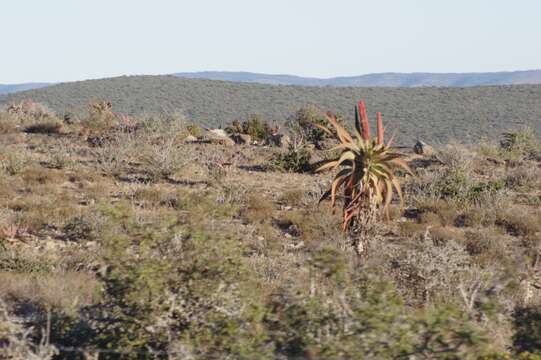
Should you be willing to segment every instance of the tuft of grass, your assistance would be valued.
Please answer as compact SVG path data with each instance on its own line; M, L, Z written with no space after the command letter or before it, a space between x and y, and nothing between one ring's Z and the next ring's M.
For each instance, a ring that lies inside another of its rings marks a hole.
M301 239L306 243L322 243L331 239L339 238L335 230L340 223L340 216L336 214L331 216L327 214L328 209L322 207L315 210L296 210L283 212L277 217L276 222L277 226L283 231L288 234Z
M99 285L96 278L93 275L82 272L69 272L35 273L0 272L0 298L9 299L17 299L17 301L29 302L47 308L57 308L67 311L82 306L86 306L94 304L99 300Z
M437 226L429 228L429 235L435 244L439 246L446 243L450 241L454 241L460 244L464 242L464 238L465 240L464 234L461 230L454 227Z
M541 188L541 168L534 164L528 163L530 164L523 164L517 167L510 170L504 179L506 187L514 190L525 191L529 191Z
M14 176L19 174L26 168L34 163L33 158L29 152L25 149L3 146L5 147L0 147L0 170L11 176Z
M15 133L19 131L18 125L16 121L12 115L8 112L4 110L0 110L0 134L2 135L6 135Z
M446 201L439 199L429 198L417 201L417 207L420 214L418 219L420 223L431 225L435 225L450 226L456 224L456 219L459 214L459 211L456 206Z
M29 186L33 186L42 185L50 183L61 183L64 179L64 175L56 170L52 169L48 169L38 165L36 165L25 168L20 174L25 184Z
M254 195L250 195L246 201L245 205L241 211L241 217L249 223L255 223L253 224L268 222L272 220L275 210L275 206L273 202L261 196Z
M289 189L291 190L287 190L281 195L280 200L280 202L284 203L285 205L294 207L298 207L304 204L305 200L305 191L301 189Z
M538 209L533 211L530 208L518 206L514 206L498 212L497 217L496 224L500 226L507 231L510 235L528 237L537 237L538 233L541 232L541 222L538 220L541 219L541 211Z

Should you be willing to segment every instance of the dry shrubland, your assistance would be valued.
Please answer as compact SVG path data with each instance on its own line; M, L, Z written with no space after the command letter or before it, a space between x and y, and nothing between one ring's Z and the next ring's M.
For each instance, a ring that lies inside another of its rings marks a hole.
M433 156L406 154L405 159L416 176L397 175L405 195L403 208L395 197L389 207L389 217L380 217L371 231L367 256L359 258L352 249L350 234L341 232L342 214L319 200L332 181L332 175L279 170L268 165L289 150L265 145L226 145L213 143L180 116L123 117L105 102L93 104L85 118L63 120L39 105L28 102L0 112L0 357L13 358L154 358L390 358L501 359L512 358L537 359L541 354L539 327L541 312L541 229L540 144L529 129L519 130L491 143L470 146L454 144L438 148ZM309 166L327 158L327 140L311 133L318 145L304 147L310 154ZM199 136L197 141L185 142L186 136ZM298 116L320 116L304 110Z

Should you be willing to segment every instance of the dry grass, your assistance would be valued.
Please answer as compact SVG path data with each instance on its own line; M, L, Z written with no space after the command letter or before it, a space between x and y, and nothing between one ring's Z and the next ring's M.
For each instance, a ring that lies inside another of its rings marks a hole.
M18 174L29 165L33 164L35 162L34 157L29 151L24 148L17 146L0 146L0 170L4 173L8 175L13 176Z
M245 207L241 211L241 217L249 223L260 224L272 221L273 216L275 212L275 206L273 202L263 197L256 195L250 195L246 201Z
M514 206L503 210L499 213L497 219L497 224L506 230L511 236L535 237L541 230L541 210L522 206Z
M83 272L64 272L41 274L26 274L7 272L0 272L0 298L7 299L15 299L40 305L49 308L57 308L67 310L74 309L79 307L96 303L99 299L98 282L94 276Z
M421 223L426 224L448 226L454 225L459 214L459 210L452 204L443 200L429 198L422 201L417 202L417 207L420 213L419 220Z
M0 134L5 135L16 133L19 129L17 125L16 119L13 118L10 114L5 111L0 111Z
M454 241L459 244L464 243L465 237L464 232L460 229L454 227L440 226L431 227L428 231L429 235L435 244L439 245L444 244L450 241Z
M292 190L288 190L281 195L280 202L287 206L296 207L298 207L306 204L305 198L306 194L304 190L305 189L290 189Z
M509 239L506 235L499 232L497 228L484 228L480 229L473 229L465 231L465 239L464 241L466 249L470 254L478 259L478 261L484 262L488 264L497 260L495 259L504 259L507 252L507 248L512 245L512 239Z
M525 163L511 170L507 175L505 179L505 182L508 187L514 190L525 191L529 191L541 188L541 168L534 163Z
M427 227L425 224L421 224L416 222L406 221L407 222L402 222L398 224L399 230L399 234L402 238L407 239L413 239L418 237L426 232Z
M31 187L43 185L53 183L56 185L61 184L65 179L64 174L56 170L50 169L45 168L39 165L35 165L30 167L26 167L20 174L25 185Z
M322 206L313 210L295 210L282 212L277 219L277 226L283 231L291 236L299 238L307 244L311 242L316 243L324 242L328 240L342 237L342 235L337 233L335 229L340 226L341 220L339 214L333 214L327 206Z

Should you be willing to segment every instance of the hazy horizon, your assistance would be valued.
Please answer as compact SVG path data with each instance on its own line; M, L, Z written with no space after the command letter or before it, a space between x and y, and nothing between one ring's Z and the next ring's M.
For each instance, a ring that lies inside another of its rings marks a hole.
M295 75L305 77L328 78L380 73L470 73L535 70L541 68L541 49L535 46L535 34L541 33L541 24L537 20L541 7L541 2L526 0L517 5L503 0L458 0L449 4L427 0L398 1L386 0L378 2L341 0L335 2L299 0L293 3L283 0L262 3L245 0L222 2L215 0L183 1L158 0L154 1L54 0L46 2L35 0L20 0L3 4L0 14L0 31L5 34L3 47L8 55L0 58L0 84L38 82L64 82L127 75L160 75L181 72L224 71Z
M164 74L123 74L104 77L88 78L77 79L66 81L40 82L7 83L0 82L0 85L16 85L36 83L44 83L57 84L67 82L71 82L91 80L100 80L114 77L131 76L154 76L152 75L161 76L174 75L178 73L184 73L188 74L191 73L195 74L200 73L247 73L275 76L293 76L304 77L297 74L275 73L259 73L251 71L240 71L218 70L202 70L198 71L182 72L182 71ZM384 74L403 74L408 75L421 74L448 75L457 74L479 74L502 73L510 73L534 71L541 71L541 69L522 69L520 70L497 71L485 72L466 72L462 73L444 72L396 72L392 71L377 73L360 74L341 76L341 75L329 77L324 77L308 76L305 78L311 78L324 80L337 78Z

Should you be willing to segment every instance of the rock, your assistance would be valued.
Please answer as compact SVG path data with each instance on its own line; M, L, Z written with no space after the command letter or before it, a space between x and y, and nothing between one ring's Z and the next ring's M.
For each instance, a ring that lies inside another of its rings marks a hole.
M252 139L250 135L246 134L233 134L232 136L231 134L231 139L237 144L244 144L248 145L252 144Z
M222 137L228 137L228 135L225 130L221 129L211 129L207 131L215 136Z
M184 142L189 143L197 142L198 139L194 136L193 135L189 135L184 138Z
M299 242L295 244L289 244L285 245L291 250L297 250L301 249L305 247L305 243L302 241Z
M430 156L434 154L434 150L432 146L429 145L424 142L419 140L420 141L417 141L413 148L413 151L417 154L421 155Z
M223 129L210 129L212 130L208 130L207 136L211 143L224 145L227 146L231 146L235 145L235 143L227 134Z
M293 224L289 226L287 230L287 233L294 237L298 237L302 234L301 233L300 229L295 225Z

